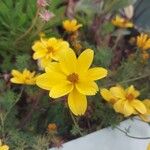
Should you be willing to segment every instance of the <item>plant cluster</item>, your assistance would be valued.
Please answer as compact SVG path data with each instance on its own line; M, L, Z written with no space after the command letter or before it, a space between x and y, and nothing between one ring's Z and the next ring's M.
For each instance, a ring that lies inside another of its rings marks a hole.
M2 0L0 3L0 32L1 36L0 47L0 56L1 60L0 71L0 150L6 150L10 149L17 150L45 150L53 146L60 147L64 142L87 134L93 131L109 126L115 127L122 121L127 118L137 115L142 121L149 122L150 112L150 85L150 73L149 69L150 65L150 35L142 29L135 25L132 19L134 15L134 0L70 0L66 1L58 0L19 0Z

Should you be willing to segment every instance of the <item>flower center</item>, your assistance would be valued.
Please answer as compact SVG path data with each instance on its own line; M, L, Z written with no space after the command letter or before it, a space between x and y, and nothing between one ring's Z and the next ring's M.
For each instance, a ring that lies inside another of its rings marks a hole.
M48 52L49 53L53 52L53 47L52 46L48 46L47 48Z
M78 74L74 73L71 74L67 76L67 80L68 80L73 83L79 82L78 81L79 79Z
M129 100L133 100L134 99L134 95L133 94L129 94L125 97Z

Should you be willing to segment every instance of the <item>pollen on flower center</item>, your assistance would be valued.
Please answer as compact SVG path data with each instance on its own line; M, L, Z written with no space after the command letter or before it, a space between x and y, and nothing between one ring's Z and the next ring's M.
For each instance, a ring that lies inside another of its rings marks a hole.
M71 74L67 76L67 80L68 80L73 83L79 82L78 81L79 79L78 74L74 73Z
M53 51L53 47L49 46L47 47L48 53L54 52Z
M134 99L134 95L133 94L129 94L125 97L129 100L133 100Z

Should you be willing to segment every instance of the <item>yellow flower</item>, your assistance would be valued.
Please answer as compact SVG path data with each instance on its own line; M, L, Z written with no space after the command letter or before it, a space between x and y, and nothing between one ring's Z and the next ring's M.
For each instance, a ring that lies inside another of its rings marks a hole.
M36 84L40 87L46 90L50 90L49 96L53 98L57 98L61 97L65 95L68 95L68 105L71 111L76 115L83 115L85 112L87 108L87 102L86 95L95 95L98 90L98 87L94 80L97 80L103 78L108 75L107 74L107 70L101 67L97 67L89 69L92 63L94 54L93 50L89 49L86 49L86 50L82 52L78 58L76 56L73 50L66 51L66 52L61 55L59 62L52 62L50 66L46 68L46 73L43 74L37 77Z
M113 25L117 26L118 27L124 28L133 27L134 26L133 23L128 20L117 15L114 19L111 20L113 21L111 21Z
M68 32L73 32L77 31L81 26L82 28L82 24L77 24L77 20L73 19L74 20L67 20L63 21L63 28Z
M2 141L0 139L0 150L9 150L9 146L7 145L2 145Z
M136 41L138 48L139 48L145 51L145 50L150 49L150 39L147 34L142 33L138 36L137 37L137 41Z
M144 114L140 114L141 119L146 122L150 122L150 99L146 99L142 101L144 104L147 110L148 111Z
M116 112L118 112L124 114L125 117L129 116L133 114L136 114L137 112L141 114L145 114L146 112L146 108L144 104L143 105L142 101L138 100L137 98L140 94L140 92L136 90L135 89L133 85L132 85L126 89L123 88L119 86L113 87L111 89L112 94L118 99L116 103L113 106Z
M40 41L36 41L32 47L33 51L34 51L33 58L33 59L37 60L41 60L39 61L41 66L41 67L45 68L52 60L58 61L59 57L60 54L65 52L66 50L70 49L69 44L68 42L58 39L54 38L48 38L50 39L45 38L41 38Z
M124 87L118 86L112 87L108 90L104 88L100 90L100 93L103 98L107 101L112 104L116 112L118 112L124 114L125 117L129 116L133 114L145 114L147 112L146 108L147 107L143 104L144 103L136 98L140 95L139 91L135 90L134 86L132 85L126 89L122 88Z
M12 70L11 74L12 74L13 77L12 77L10 81L13 83L18 84L23 84L34 85L36 81L35 72L30 72L29 70L25 69L24 70L22 73L17 70Z

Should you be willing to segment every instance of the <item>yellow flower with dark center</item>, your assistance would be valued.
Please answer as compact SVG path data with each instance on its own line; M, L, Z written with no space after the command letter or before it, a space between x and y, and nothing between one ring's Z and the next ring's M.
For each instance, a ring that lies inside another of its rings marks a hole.
M94 54L93 50L89 49L86 49L86 50L82 52L78 58L76 56L73 50L66 51L66 52L62 54L59 60L59 62L54 62L49 65L49 67L46 67L46 73L43 74L37 77L36 84L40 87L42 88L50 91L49 96L53 98L58 98L63 96L68 95L68 105L71 111L76 115L83 115L85 112L87 108L87 102L86 95L95 95L98 90L98 87L95 81L103 78L107 76L107 70L101 67L89 68L91 66L93 59Z
M77 31L81 26L82 28L82 24L78 24L77 22L78 21L74 19L72 20L67 20L63 21L63 28L68 32L73 32Z
M113 21L111 21L113 25L118 27L125 28L133 27L135 25L133 23L128 20L117 15L114 19L111 20Z
M9 150L9 146L7 145L3 145L1 139L0 142L0 150Z
M144 114L139 114L139 115L143 121L148 122L150 122L150 99L146 99L142 101L144 104L147 110L148 111Z
M146 112L147 111L145 106L142 101L138 100L137 98L140 94L140 92L136 90L135 89L133 85L132 85L126 89L120 86L111 87L110 90L105 89L101 89L100 92L102 97L107 101L112 104L115 111L121 113L122 115L123 113L125 117L127 117L133 114L145 114Z
M46 39L48 38L41 38L41 40L40 41L36 41L32 47L33 51L34 51L33 58L33 59L38 60L39 60L40 66L44 68L49 64L50 64L52 60L58 61L59 57L60 54L65 52L66 50L70 49L69 44L67 41L64 41L60 39L52 38Z
M35 72L30 72L29 70L25 69L24 70L21 74L21 72L17 70L12 70L11 74L12 74L13 77L12 77L10 81L13 83L18 84L23 84L34 85L36 81Z
M143 105L142 101L138 100L137 98L140 94L140 92L136 90L135 89L133 85L132 85L126 89L123 88L119 86L117 87L112 87L111 90L112 94L118 99L116 103L115 103L113 107L114 107L115 111L120 113L124 114L125 117L132 115L132 114L136 114L137 112L141 114L145 114L146 112L146 108L144 104Z
M138 36L137 37L137 41L136 41L138 48L142 49L144 51L148 49L150 49L150 39L147 34L142 33Z

